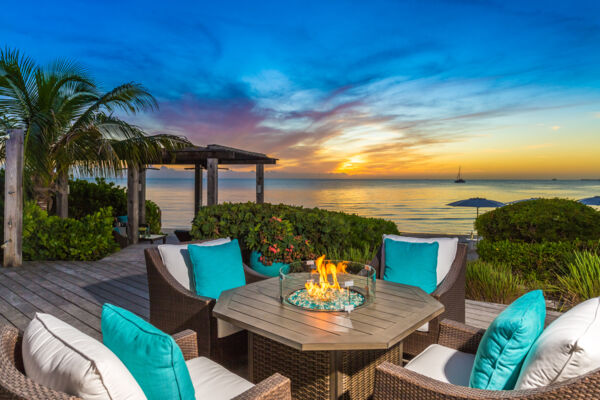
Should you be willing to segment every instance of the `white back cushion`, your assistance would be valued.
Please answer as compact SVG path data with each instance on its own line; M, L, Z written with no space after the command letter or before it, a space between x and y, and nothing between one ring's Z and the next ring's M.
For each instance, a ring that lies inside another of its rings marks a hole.
M192 283L190 279L190 272L193 268L187 247L189 245L179 245L166 244L157 246L165 267L175 280L188 290L195 292L195 287L192 287ZM231 238L221 238L205 242L194 244L200 246L212 246L219 245L230 242Z
M51 315L37 313L25 330L23 339L22 350L24 365L26 374L29 378L38 383L58 391L67 393L88 400L111 400L118 399L129 400L146 399L142 390L129 371L116 355L101 343Z
M545 386L567 380L584 374L600 367L600 298L593 298L578 305L559 317L545 329L536 341L525 359L522 369L514 389L527 389Z
M444 279L450 270L453 262L456 256L458 242L458 238L419 238L394 235L387 235L383 234L383 242L386 238L388 239L413 243L431 243L436 242L439 244L437 264L437 285L439 285ZM385 252L385 245L381 251Z

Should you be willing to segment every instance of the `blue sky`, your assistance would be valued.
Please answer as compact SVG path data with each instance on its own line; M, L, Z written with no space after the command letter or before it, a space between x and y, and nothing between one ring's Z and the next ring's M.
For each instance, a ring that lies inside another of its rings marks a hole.
M273 173L283 176L438 177L454 175L459 164L470 177L600 177L600 1L351 1L89 2L11 2L4 5L0 20L0 45L19 49L43 64L58 58L74 59L85 65L106 89L131 80L145 84L159 100L159 111L129 118L150 132L182 133L198 144L218 143L266 152L282 160Z

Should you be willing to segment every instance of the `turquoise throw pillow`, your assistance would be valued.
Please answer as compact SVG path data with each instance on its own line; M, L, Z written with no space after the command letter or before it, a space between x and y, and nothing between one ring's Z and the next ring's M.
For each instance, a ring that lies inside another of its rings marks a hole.
M408 285L417 286L429 294L436 290L437 284L437 261L439 246L438 242L426 243L415 243L400 241L389 239L385 239L384 243L385 249L385 266L383 279L389 281Z
M105 304L102 309L101 326L104 344L121 360L136 380L149 400L177 399L182 400L192 400L196 397L193 384L181 350L172 337L158 329L138 316L128 311L110 304Z
M530 349L543 330L546 313L545 299L541 290L534 290L520 297L499 314L486 331L479 345L470 377L470 387L491 390L513 390L524 360Z
M222 291L242 286L246 284L241 252L237 239L228 242L220 245L210 246L199 246L191 244L187 246L193 267L193 272L196 292L198 295L218 299Z
M260 261L261 253L252 250L250 257L250 268L259 273L263 275L271 277L275 277L279 276L280 269L283 267L289 267L289 264L280 262L275 262L269 266L264 264Z

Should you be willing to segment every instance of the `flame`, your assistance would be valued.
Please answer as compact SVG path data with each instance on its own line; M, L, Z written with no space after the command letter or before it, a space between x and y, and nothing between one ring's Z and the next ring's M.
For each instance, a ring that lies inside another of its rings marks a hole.
M313 280L306 282L305 287L309 295L314 298L325 301L330 300L332 291L336 290L343 291L338 282L337 275L339 273L346 273L347 266L345 262L340 262L336 265L330 262L324 262L325 256L324 254L315 261L316 269L312 271L312 274L319 274L319 282L318 284ZM329 274L332 278L332 284L329 280Z

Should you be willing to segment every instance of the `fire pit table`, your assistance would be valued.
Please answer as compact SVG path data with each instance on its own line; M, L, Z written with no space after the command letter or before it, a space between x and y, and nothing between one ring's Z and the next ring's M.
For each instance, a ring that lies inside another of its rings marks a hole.
M280 276L223 292L212 310L215 316L247 330L249 334L249 374L251 382L259 382L277 371L291 379L293 399L368 399L373 394L375 367L384 361L402 364L402 340L421 326L442 313L444 306L419 288L375 279L374 270L370 267L348 263L351 268L347 272L341 264L323 262L322 257L315 265L306 264L282 271ZM318 282L332 290L337 307L318 305L323 302L304 299L304 289L311 290ZM350 311L334 311L338 309L345 309Z

